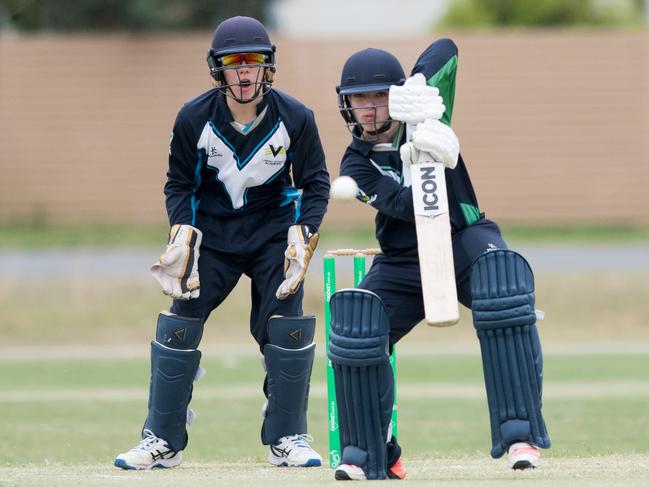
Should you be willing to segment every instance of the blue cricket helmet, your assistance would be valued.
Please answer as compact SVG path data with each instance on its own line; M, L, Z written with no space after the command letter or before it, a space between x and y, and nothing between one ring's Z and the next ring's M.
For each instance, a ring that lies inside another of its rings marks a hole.
M263 24L254 18L242 16L237 16L225 20L218 25L214 33L209 52L213 57L219 57L226 54L252 52L259 52L271 55L275 52L275 47L271 42L267 31Z
M207 54L207 62L210 69L210 74L221 88L227 92L223 74L224 67L221 59L224 55L240 53L262 53L266 55L265 63L259 66L266 68L263 83L263 92L268 91L271 87L273 79L272 73L276 72L275 61L275 54L276 46L272 44L268 32L262 23L254 18L242 16L236 16L225 20L218 25L213 35L212 42Z
M353 134L357 134L359 129L362 133L362 127L354 118L348 96L359 93L366 93L389 90L391 85L403 85L407 77L398 59L393 54L380 49L368 48L352 54L343 66L340 85L336 87L339 104L339 111ZM390 124L386 124L381 130L385 130Z
M391 85L402 85L406 78L403 68L396 57L387 51L372 48L368 48L353 54L348 59L343 68L340 85L336 88L338 95L345 95L366 92L371 92L388 90Z

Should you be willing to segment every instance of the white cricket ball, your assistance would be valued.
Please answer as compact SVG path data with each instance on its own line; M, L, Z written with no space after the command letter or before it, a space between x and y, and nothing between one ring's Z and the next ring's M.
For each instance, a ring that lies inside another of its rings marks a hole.
M333 181L331 185L330 192L331 197L335 199L346 200L355 198L358 192L358 187L354 179L348 176L340 176Z

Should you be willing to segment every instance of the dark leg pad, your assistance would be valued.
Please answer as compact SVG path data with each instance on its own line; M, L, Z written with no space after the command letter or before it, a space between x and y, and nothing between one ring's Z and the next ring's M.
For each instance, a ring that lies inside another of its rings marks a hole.
M270 342L263 347L264 359L267 374L266 381L267 404L262 429L262 444L274 444L280 437L307 433L307 411L310 380L314 357L315 347L313 340L315 329L315 316L302 316L300 317L271 317L268 323L268 336Z
M515 252L506 250L484 252L473 264L471 274L472 310L475 328L480 342L492 433L492 446L491 455L495 458L501 457L512 443L524 441L544 448L551 446L541 411L542 371L542 357L540 341L536 327L534 279L530 266L522 256Z
M187 443L186 423L187 419L187 408L192 396L193 382L200 362L201 354L198 350L178 350L166 347L152 340L151 345L151 378L148 417L143 428L153 431L155 435L166 440L174 451L178 451L184 449Z
M331 297L331 327L329 339L329 355L334 371L343 463L353 464L361 467L368 479L385 479L387 475L387 443L389 439L389 428L394 398L394 377L389 362L389 321L383 302L372 292L361 290L341 290Z

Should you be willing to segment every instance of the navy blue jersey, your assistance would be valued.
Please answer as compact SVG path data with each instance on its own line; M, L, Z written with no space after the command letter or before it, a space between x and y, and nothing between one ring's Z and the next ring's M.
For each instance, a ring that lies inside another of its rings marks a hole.
M354 178L359 188L358 199L372 206L378 210L375 220L376 230L376 237L385 255L417 255L417 244L412 193L408 177L404 177L398 146L405 142L405 134L396 137L398 144L374 144L355 138L343 154L340 174ZM464 162L460 154L456 169L446 170L445 174L449 203L449 210L452 233L456 233L463 228L476 222L483 216L479 211L476 197Z
M217 89L213 89L186 103L177 115L170 144L168 178L164 191L170 224L196 224L197 213L215 217L230 217L262 209L297 203L295 223L307 225L316 232L326 210L329 191L329 177L326 167L324 154L312 112L297 100L274 89L267 93L257 107L257 118L245 127L234 122L223 93Z

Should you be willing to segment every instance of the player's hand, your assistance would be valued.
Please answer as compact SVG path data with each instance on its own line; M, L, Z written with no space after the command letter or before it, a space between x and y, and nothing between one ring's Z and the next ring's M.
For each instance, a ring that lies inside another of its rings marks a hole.
M427 85L426 80L423 74L418 73L407 79L404 84L400 86L394 85L390 86L388 99L390 118L410 124L415 124L420 123L427 119L439 119L445 111L442 97L439 96L439 91L437 87Z
M182 300L187 300L199 297L200 291L200 284L198 270L199 251L202 239L202 232L190 225L173 225L170 231L167 248L156 263L150 269L151 273L161 286L163 293L175 299Z
M285 252L284 270L285 280L281 283L276 292L276 297L281 300L296 292L303 280L319 238L318 233L312 233L307 225L294 225L289 227L287 240L288 246Z
M429 159L436 162L441 162L447 169L453 169L456 167L459 155L459 141L453 130L448 126L438 120L427 119L424 123L417 124L416 130L413 132L411 141L401 146L400 151L401 158L404 165L414 164L423 160Z

